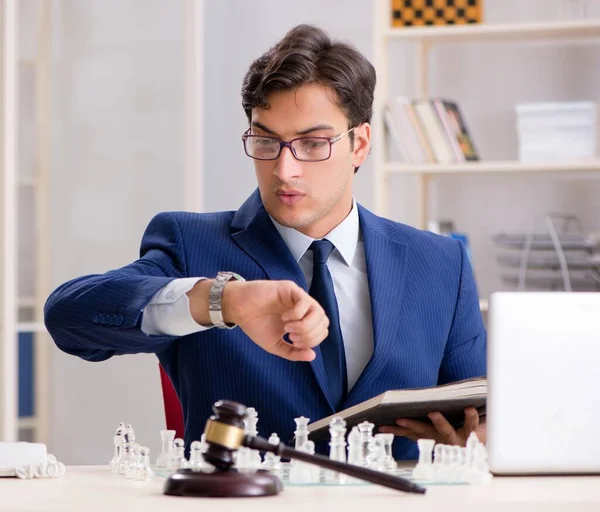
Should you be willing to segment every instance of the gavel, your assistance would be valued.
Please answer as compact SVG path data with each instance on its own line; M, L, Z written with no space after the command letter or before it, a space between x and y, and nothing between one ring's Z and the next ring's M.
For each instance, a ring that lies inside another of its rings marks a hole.
M169 478L165 486L165 494L192 496L260 496L276 494L281 490L281 484L277 478L265 471L258 471L254 473L239 473L233 470L235 452L242 447L273 453L287 459L295 459L341 473L365 481L400 491L424 494L426 489L407 479L362 467L330 459L324 456L298 451L282 443L276 445L261 437L246 435L244 429L245 406L236 402L221 400L212 405L214 414L208 419L205 429L205 441L208 446L204 454L204 459L217 469L211 474L186 470L180 470Z

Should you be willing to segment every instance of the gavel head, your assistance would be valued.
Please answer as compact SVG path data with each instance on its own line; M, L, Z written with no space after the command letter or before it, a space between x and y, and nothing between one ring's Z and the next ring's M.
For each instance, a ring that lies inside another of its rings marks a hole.
M223 470L229 469L234 463L233 454L243 444L245 436L244 429L244 420L246 413L246 406L235 402L220 400L213 405L213 409L214 415L210 417L206 424L205 431L205 441L208 446L204 454L204 459L217 468Z

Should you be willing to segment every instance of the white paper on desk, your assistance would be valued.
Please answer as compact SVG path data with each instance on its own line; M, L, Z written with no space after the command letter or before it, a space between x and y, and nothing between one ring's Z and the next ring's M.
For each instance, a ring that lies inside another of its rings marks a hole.
M46 445L42 443L16 442L0 442L0 476L15 476L15 472L16 468L32 465L38 465L42 464L46 461L47 453Z

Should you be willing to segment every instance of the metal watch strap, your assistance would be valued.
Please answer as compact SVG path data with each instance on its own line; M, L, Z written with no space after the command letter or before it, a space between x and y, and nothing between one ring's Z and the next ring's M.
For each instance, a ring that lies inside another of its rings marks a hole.
M229 280L234 279L241 281L245 281L245 279L239 275L233 272L219 272L213 282L209 291L209 317L214 326L221 328L227 328L231 329L237 326L234 324L225 324L222 314L222 294L225 286Z

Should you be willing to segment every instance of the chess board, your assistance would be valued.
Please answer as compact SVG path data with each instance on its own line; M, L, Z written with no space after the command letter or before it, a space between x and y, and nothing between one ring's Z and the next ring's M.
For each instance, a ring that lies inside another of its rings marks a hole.
M482 20L482 6L483 0L391 0L392 10L392 26L399 27L436 25L454 25L480 23Z
M375 485L368 482L352 478L345 475L338 475L340 478L332 478L330 473L326 470L319 468L318 473L311 481L295 480L291 477L291 463L283 463L281 470L272 473L279 478L284 486L294 487L295 486L366 486ZM463 482L447 481L427 481L412 478L412 469L400 468L390 474L407 479L423 486L444 485L467 485ZM163 468L153 467L156 477L161 478L168 478L172 472Z

